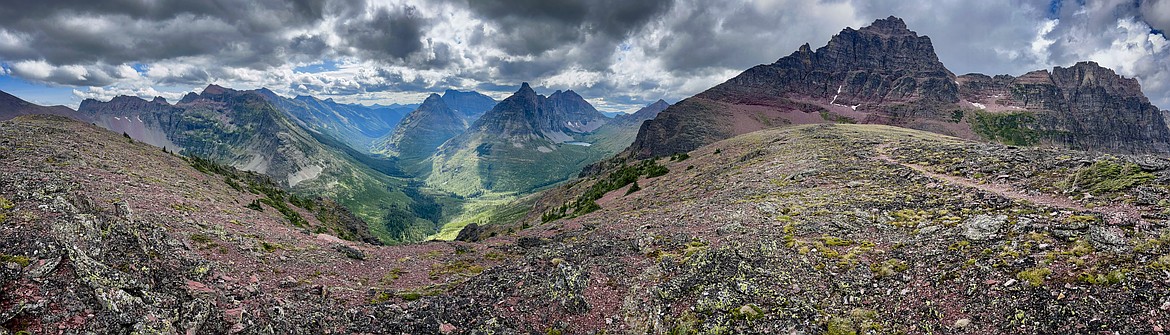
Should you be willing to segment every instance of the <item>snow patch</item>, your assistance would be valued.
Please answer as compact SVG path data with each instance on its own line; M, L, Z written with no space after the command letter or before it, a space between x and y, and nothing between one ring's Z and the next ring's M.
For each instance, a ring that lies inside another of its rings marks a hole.
M837 105L835 102L843 89L843 85L840 85L835 94L830 102L830 105Z
M985 105L980 103L976 103L972 102L971 105L979 109L987 109Z

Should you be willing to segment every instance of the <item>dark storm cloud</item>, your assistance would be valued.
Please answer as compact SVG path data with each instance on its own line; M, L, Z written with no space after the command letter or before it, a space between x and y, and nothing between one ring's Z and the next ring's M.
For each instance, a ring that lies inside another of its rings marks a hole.
M144 62L188 56L216 55L225 50L228 54L223 63L254 67L273 64L280 61L264 58L278 55L279 36L286 29L300 27L320 19L325 9L321 3L306 1L289 2L276 0L254 1L87 1L18 1L4 0L0 7L0 25L8 34L20 37L24 47L19 50L0 50L0 58L10 61L42 59L56 65L78 64L98 62L112 64L131 62ZM254 55L231 54L239 48Z
M378 11L369 19L343 23L338 29L341 35L348 40L350 46L358 50L364 55L375 60L382 59L403 60L423 47L422 34L423 27L426 23L419 15L416 8L407 6L393 9L383 9Z
M493 38L495 43L511 54L534 55L563 46L581 42L592 36L600 36L607 40L619 41L669 10L673 4L671 0L469 0L464 3L474 12L497 25L503 31Z
M715 2L698 0L680 0L681 10L674 11L663 22L661 32L665 35L655 43L643 46L651 53L658 56L668 70L678 75L690 75L714 68L727 69L744 69L758 64L769 63L794 51L803 43L822 44L832 35L845 26L855 22L847 6L820 1L816 2L776 0L768 7L756 2L737 1ZM841 7L842 12L836 12L832 6Z

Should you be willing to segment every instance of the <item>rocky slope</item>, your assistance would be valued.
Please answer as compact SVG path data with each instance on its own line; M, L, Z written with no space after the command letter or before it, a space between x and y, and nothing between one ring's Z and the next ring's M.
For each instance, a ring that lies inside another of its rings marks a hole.
M187 159L89 124L52 116L22 116L0 123L0 219L0 334L98 333L222 334L237 333L317 334L359 329L353 317L373 314L365 305L376 298L370 289L408 291L461 278L462 273L428 274L429 268L456 261L454 247L473 252L483 248L464 244L431 244L402 247L383 247L341 239L368 240L370 236L358 219L328 200L298 199L251 174L197 160ZM481 266L489 266L496 261L480 261Z
M1047 148L1017 148L972 142L909 129L872 125L792 126L743 135L656 163L636 162L542 194L528 218L513 225L477 227L465 236L489 236L531 225L518 244L526 248L525 260L489 269L464 285L477 288L440 296L433 303L454 310L492 310L456 326L465 329L528 332L552 329L566 333L729 333L752 334L796 333L831 334L880 333L1158 333L1169 319L1166 264L1170 257L1170 160L1149 156L1113 156Z
M148 101L135 97L117 97L107 102L84 100L77 112L69 113L71 117L124 134L134 139L172 151L209 159L215 162L271 176L279 185L292 188L296 193L332 198L359 215L384 242L393 243L419 240L435 232L442 218L441 208L436 207L436 196L421 191L404 179L393 175L400 174L393 162L376 160L346 146L327 135L308 131L272 103L260 91L239 91L211 85L200 94L191 93L173 105L160 98ZM7 110L0 110L0 115L12 114Z
M400 166L409 174L425 178L425 174L431 172L430 158L443 143L468 129L468 122L464 112L455 109L446 103L446 98L433 93L420 106L405 117L392 133L377 142L373 149L375 153L397 158Z
M0 325L7 331L214 333L401 333L424 334L487 333L744 333L1158 333L1169 320L1170 241L1170 160L1148 156L1113 156L1049 148L1020 148L972 142L909 129L870 125L828 125L788 127L743 135L667 159L635 162L545 193L526 204L528 216L512 224L466 228L463 241L380 247L309 234L265 203L258 212L247 206L264 196L234 189L221 175L198 172L182 159L90 125L51 117L22 117L0 125L0 178L0 298ZM311 228L322 224L311 212L289 205Z
M463 196L478 195L488 192L518 192L525 193L566 180L586 165L613 153L609 148L595 147L583 140L609 120L573 91L558 91L547 97L538 94L525 82L516 93L502 101L473 123L468 130L443 144L433 158L433 168L427 180L428 184Z
M1143 96L1136 82L1087 62L1048 72L1034 72L1019 78L973 75L957 78L939 61L929 38L910 31L902 20L892 16L857 30L848 27L815 51L807 45L772 64L758 65L719 85L676 104L645 125L628 153L638 157L662 156L687 151L735 135L783 125L817 123L865 123L895 125L972 139L1013 142L1014 138L1005 138L1000 132L1027 133L1028 144L1041 144L1117 153L1170 153L1170 130L1163 116ZM1025 116L1012 114L1015 107L1029 110Z

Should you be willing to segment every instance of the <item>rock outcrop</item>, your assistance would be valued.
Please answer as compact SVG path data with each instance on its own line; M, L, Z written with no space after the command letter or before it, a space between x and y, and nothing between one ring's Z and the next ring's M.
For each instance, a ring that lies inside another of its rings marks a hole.
M1111 70L1092 62L1081 62L1067 68L1057 67L1050 71L1044 70L1031 72L1020 77L1002 75L991 77L980 74L970 74L959 77L961 95L964 100L979 111L975 116L975 130L995 140L1008 140L1022 144L1041 144L1056 145L1075 149L1124 153L1170 154L1170 127L1166 126L1165 112L1152 105L1135 79L1121 77ZM1013 117L1012 122L1003 122L1004 117Z

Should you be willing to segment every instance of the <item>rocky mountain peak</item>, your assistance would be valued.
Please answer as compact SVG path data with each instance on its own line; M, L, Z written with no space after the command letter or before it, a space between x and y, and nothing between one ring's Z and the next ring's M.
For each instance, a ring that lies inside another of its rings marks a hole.
M445 108L446 104L442 97L438 94L432 93L424 100L422 104L423 106L430 105L437 105L441 104Z
M888 18L876 20L868 26L862 28L858 31L876 33L886 35L911 35L918 36L915 32L909 30L905 22L900 18L893 16L889 16Z
M164 98L160 96L156 96L152 101L152 102L160 104L169 104L169 102Z
M1052 81L1058 86L1065 89L1097 87L1103 88L1108 93L1124 97L1140 97L1145 101L1149 101L1142 92L1140 85L1136 79L1123 77L1117 74L1113 70L1100 66L1097 62L1087 61L1082 61L1068 68L1055 67L1051 73Z
M193 92L189 92L178 102L182 104L185 103L189 103L199 99L199 95Z
M217 95L226 93L231 90L215 84L210 84L202 91L202 95Z
M136 96L120 95L110 99L110 103L118 104L131 103L141 103L147 101Z
M870 25L857 30L846 28L832 38L827 45L816 51L816 57L834 70L907 71L926 71L944 73L949 76L954 77L939 60L929 37L919 36L916 32L909 30L901 19L894 17L879 19Z

